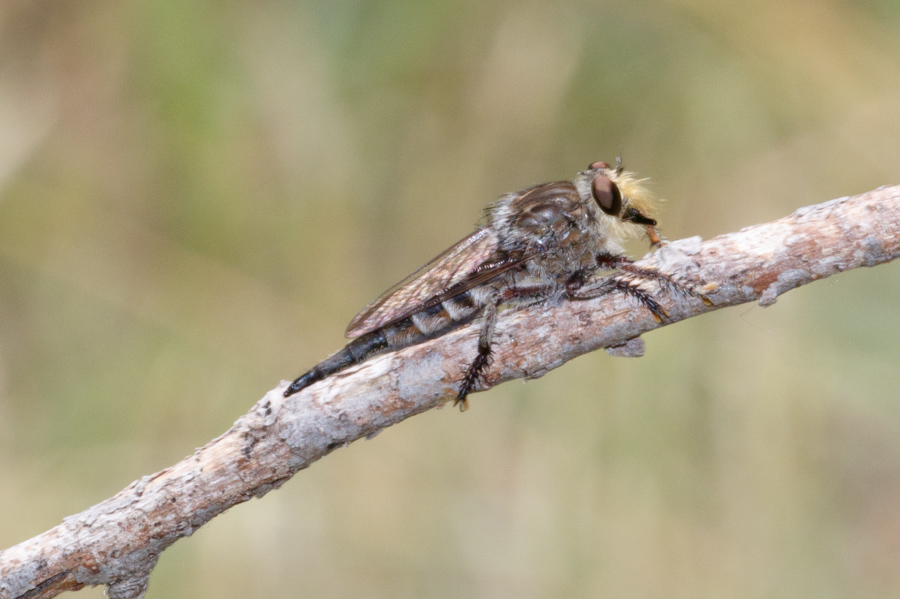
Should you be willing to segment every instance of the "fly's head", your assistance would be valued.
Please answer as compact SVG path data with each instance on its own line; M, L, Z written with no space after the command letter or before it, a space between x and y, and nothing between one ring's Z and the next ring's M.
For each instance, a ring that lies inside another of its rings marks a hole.
M617 160L616 167L611 167L607 162L596 162L591 164L588 169L580 173L573 182L584 202L593 203L598 209L598 226L610 236L620 238L638 235L642 232L646 234L653 245L659 245L660 241L656 231L655 206L653 199L643 184L644 180L636 178L634 174L626 171L622 168L621 160Z

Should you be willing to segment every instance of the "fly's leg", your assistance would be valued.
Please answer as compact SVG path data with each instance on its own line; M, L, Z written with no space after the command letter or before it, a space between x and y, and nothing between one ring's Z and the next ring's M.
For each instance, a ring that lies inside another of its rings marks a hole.
M365 360L370 355L388 347L388 343L383 330L379 329L358 338L352 341L340 351L320 363L303 375L299 377L284 391L283 396L288 397L332 374L336 373Z
M688 295L700 299L707 305L713 305L706 296L667 273L654 269L638 266L626 257L604 253L597 256L598 267L606 269L614 269L631 276L630 278L614 277L623 280L643 279L655 281L668 292L678 292L684 296Z
M475 385L491 362L493 336L496 322L497 311L499 304L513 304L524 305L542 300L552 296L559 291L558 287L550 285L537 285L525 287L508 287L501 290L490 304L485 307L483 314L483 321L478 344L478 353L468 369L461 383L458 394L454 402L454 406L460 405L460 410L464 411L468 408L467 395L473 390Z
M460 405L460 412L468 409L467 395L472 390L485 369L490 364L492 351L491 344L495 328L497 311L497 303L490 303L484 309L482 326L478 342L478 353L468 369L460 385L460 388L453 406Z
M668 316L667 310L641 285L642 281L651 280L657 282L661 288L699 297L708 304L709 300L689 287L680 282L670 275L654 269L637 266L627 257L608 253L597 254L597 266L602 269L615 270L620 272L586 288L584 285L590 273L582 271L573 274L566 286L567 296L572 299L591 299L612 292L619 292L636 300L650 311L656 321L662 323Z
M662 323L668 314L664 307L657 302L650 293L642 288L637 280L620 278L616 276L606 278L597 285L584 287L584 275L580 273L575 273L566 286L566 291L568 299L582 300L595 298L616 291L633 298L649 310L657 322Z

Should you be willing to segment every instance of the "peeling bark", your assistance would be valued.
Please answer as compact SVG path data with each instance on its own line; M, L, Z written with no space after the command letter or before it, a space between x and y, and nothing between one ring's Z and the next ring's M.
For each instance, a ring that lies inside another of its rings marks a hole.
M458 381L476 350L478 327L468 326L429 342L377 357L323 381L285 400L282 394L287 382L272 390L226 432L175 465L134 482L117 494L40 535L0 553L0 599L45 598L89 585L107 585L111 599L141 598L147 589L147 579L161 552L228 508L276 489L298 471L338 448L453 399ZM602 348L617 356L640 356L643 351L641 333L713 310L753 301L767 307L788 290L852 268L882 264L900 256L900 187L889 187L800 209L791 216L703 242L697 237L671 243L637 264L671 273L707 295L712 307L695 298L653 291L670 315L666 323L657 323L649 312L617 293L588 301L535 306L502 314L497 325L494 361L480 390L515 378L536 378L583 353Z

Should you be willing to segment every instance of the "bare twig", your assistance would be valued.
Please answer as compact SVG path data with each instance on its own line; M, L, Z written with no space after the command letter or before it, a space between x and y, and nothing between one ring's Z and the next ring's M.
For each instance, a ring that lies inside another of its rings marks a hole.
M285 383L269 392L227 432L172 467L136 481L111 498L73 516L51 530L0 553L0 599L49 597L88 585L108 585L112 599L139 597L146 591L147 578L162 550L230 507L276 488L297 472L336 449L438 405L454 396L458 380L475 350L477 332L467 326L435 340L375 358L286 399L281 395ZM782 292L845 270L884 263L900 256L900 187L890 187L797 210L789 217L703 242L697 237L674 242L639 263L673 274L704 292L715 305L709 306L691 296L677 297L657 292L670 316L668 324L718 308L754 301L770 306ZM594 300L532 307L504 314L497 329L495 362L486 377L490 386L512 379L538 377L579 355L603 347L615 355L639 355L643 347L638 336L661 325L648 312L617 293Z

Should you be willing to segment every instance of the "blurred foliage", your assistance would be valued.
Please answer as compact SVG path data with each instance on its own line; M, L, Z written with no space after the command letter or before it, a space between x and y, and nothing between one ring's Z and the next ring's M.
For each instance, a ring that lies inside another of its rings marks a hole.
M662 225L667 237L711 236L784 216L796 208L900 180L900 6L895 0L592 2L283 1L239 2L6 1L0 7L0 548L20 542L191 452L227 427L280 379L292 378L342 345L344 325L367 301L470 230L484 205L501 193L572 175L592 161L623 155L627 167L647 176L666 203ZM233 510L164 553L151 580L149 597L790 597L892 597L900 594L900 361L899 264L844 274L789 293L769 310L745 305L648 334L648 354L639 361L587 355L535 382L507 385L473 398L470 412L434 411L328 457L277 492Z

